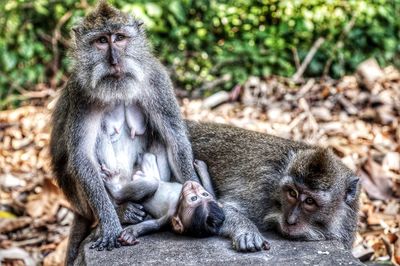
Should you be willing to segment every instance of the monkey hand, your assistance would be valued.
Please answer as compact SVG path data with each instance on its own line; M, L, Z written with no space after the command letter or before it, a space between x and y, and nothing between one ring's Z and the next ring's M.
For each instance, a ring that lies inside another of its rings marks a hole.
M259 232L257 228L255 231L253 231L243 232L233 236L232 240L233 248L238 251L241 252L254 252L262 250L269 250L270 248L269 244Z
M120 171L119 169L112 170L108 168L105 164L101 164L100 169L100 174L103 180L103 181L108 182L114 181L119 183Z
M136 239L139 235L137 228L137 225L132 225L125 228L124 229L118 239L119 242L123 245L135 245L139 243L140 242Z
M105 250L103 249L111 250L115 248L119 248L121 245L118 241L118 236L121 234L122 228L118 221L118 224L106 223L108 224L99 224L100 228L99 232L100 236L97 239L90 247L92 249L96 249L99 251Z
M142 222L145 218L147 214L144 210L143 206L139 204L131 202L127 202L117 207L117 214L119 219L122 224L136 224Z

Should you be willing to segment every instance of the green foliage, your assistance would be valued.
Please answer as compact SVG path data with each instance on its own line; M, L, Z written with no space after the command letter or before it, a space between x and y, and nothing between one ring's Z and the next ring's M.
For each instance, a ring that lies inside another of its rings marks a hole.
M288 1L266 0L172 0L151 1L115 0L110 2L144 20L156 53L172 71L172 76L177 85L188 90L194 89L227 73L232 74L232 80L223 85L222 89L228 89L238 83L244 82L249 75L263 75L276 74L286 76L292 76L296 70L294 62L294 50L303 60L317 38L324 37L325 41L307 69L306 75L311 76L321 75L325 72L335 78L353 71L361 61L373 56L383 65L394 63L400 67L400 0L328 0L296 0ZM65 55L71 26L90 9L86 1L28 0L0 0L0 73L0 94L1 98L43 82L53 85L59 84L62 76L68 72L68 62ZM354 24L346 34L346 29L353 20ZM328 61L332 61L331 65L326 66ZM94 1L88 1L90 6Z

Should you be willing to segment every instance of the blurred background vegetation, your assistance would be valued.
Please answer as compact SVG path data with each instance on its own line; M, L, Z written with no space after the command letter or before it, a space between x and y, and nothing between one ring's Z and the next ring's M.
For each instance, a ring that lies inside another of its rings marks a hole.
M273 74L285 76L292 76L317 39L322 36L325 40L305 72L305 76L322 76L327 75L336 78L352 72L360 62L372 56L383 66L390 64L400 67L400 0L348 0L300 0L286 1L264 0L186 0L176 1L110 0L115 6L133 14L145 21L155 52L168 68L177 87L190 92L200 88L207 88L206 84L230 75L223 83L213 89L230 89L237 84L243 83L250 75L263 76ZM52 0L0 0L0 107L18 104L18 96L29 90L34 90L39 85L54 88L62 86L68 74L68 60L66 55L69 39L69 30L74 23L88 12L95 2L91 0L68 0L64 1Z

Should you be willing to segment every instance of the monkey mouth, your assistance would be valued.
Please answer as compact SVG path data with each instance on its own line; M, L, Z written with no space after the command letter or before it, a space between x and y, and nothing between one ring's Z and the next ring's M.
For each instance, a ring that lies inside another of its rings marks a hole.
M121 70L123 69L119 66L115 66L111 68L110 75L115 78L118 79L122 79L122 77L126 74Z
M305 237L304 231L304 227L300 225L287 225L283 222L284 223L280 222L278 227L279 230L283 236L292 239L304 239Z
M107 81L107 80L118 81L122 81L130 79L135 79L134 75L130 73L124 72L112 72L103 76L102 80Z

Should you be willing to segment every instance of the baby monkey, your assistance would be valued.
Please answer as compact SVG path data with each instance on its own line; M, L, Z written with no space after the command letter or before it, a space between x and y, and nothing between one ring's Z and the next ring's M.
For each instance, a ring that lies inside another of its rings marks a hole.
M129 201L140 202L144 208L154 219L144 221L140 223L126 227L118 240L123 244L130 245L138 244L137 237L157 231L159 231L162 227L170 225L175 233L201 237L218 234L220 228L224 222L225 216L221 206L217 203L212 194L206 191L199 183L191 181L186 181L183 185L175 182L168 182L161 180L155 155L151 153L145 153L142 158L141 165L142 169L137 171L131 179L122 177L106 171L103 178L105 185L111 196L119 204ZM201 176L202 179L207 177Z

